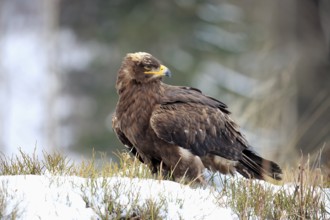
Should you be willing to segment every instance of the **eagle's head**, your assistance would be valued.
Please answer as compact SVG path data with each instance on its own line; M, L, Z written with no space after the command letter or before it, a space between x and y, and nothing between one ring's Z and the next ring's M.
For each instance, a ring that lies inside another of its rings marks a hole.
M163 76L169 76L172 74L167 67L161 64L159 60L154 57L150 54L145 52L137 52L135 53L129 53L125 56L118 74L117 84L117 88L127 81L135 81L139 83L146 83L156 81L160 81Z

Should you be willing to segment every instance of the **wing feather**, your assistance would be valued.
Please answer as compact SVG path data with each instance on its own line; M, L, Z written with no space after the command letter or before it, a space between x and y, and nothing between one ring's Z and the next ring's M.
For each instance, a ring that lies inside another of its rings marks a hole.
M140 155L138 153L136 149L121 130L119 124L119 122L115 114L112 117L112 127L118 138L125 147L127 147L130 152L139 159L142 163L144 162Z
M226 113L217 108L200 103L185 102L174 102L164 104L157 107L152 114L150 121L151 125L157 136L167 142L176 144L187 149L190 149L195 155L204 156L209 153L215 154L231 160L239 160L242 156L242 152L246 147L240 139L244 140L240 133L233 129L232 123L229 119Z
M180 103L199 103L210 107L217 108L218 108L223 112L227 114L230 114L227 105L220 101L214 98L205 95L199 90L195 88L191 87L174 86L163 84L164 88L166 89L165 91L165 95L163 99L163 104Z

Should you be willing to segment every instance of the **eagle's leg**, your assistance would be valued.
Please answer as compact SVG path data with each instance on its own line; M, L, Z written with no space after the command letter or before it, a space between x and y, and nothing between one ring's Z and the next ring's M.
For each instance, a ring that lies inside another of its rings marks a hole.
M171 175L171 171L169 167L166 166L163 162L164 161L155 160L157 159L152 159L150 165L149 163L149 167L153 175L155 175L157 177L161 177L162 179L173 180L174 180L173 176Z
M201 160L198 156L192 154L189 150L176 146L176 151L177 149L178 153L172 153L174 152L163 154L162 159L165 166L166 167L170 167L166 169L170 171L170 177L174 179L176 181L180 182L182 179L191 181L195 181L199 183L204 184L206 183L202 174L205 168Z
M157 174L159 171L160 161L155 159L151 159L150 163L148 164L149 168L150 169L152 174Z

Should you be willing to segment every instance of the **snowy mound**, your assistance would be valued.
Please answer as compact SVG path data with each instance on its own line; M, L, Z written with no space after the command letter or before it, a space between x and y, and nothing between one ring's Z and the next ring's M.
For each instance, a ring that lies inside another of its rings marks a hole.
M220 207L212 190L207 188L198 188L194 189L171 181L163 181L140 179L135 178L133 179L120 177L89 179L71 176L50 176L21 175L17 176L0 176L1 183L0 190L3 202L2 218L7 219L14 215L18 219L101 219L103 215L111 219L117 219L121 217L139 215L142 208L153 208L158 210L158 216L163 219L220 219L237 219L231 209ZM111 212L114 210L122 210L119 212Z

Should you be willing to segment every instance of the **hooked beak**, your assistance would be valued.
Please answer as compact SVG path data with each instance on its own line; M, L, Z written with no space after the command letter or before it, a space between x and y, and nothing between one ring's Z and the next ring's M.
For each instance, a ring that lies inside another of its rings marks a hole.
M161 77L162 76L166 76L171 77L171 75L172 75L170 71L166 66L162 65L159 65L161 66L157 69L149 71L143 72L146 74L150 74Z

